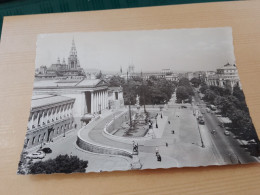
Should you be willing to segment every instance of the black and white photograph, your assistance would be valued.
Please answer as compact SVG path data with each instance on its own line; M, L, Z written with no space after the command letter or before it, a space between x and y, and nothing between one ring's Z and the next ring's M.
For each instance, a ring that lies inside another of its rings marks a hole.
M243 91L243 86L240 80L234 53L232 27L219 27L217 28L205 28L150 30L83 32L47 34L39 34L36 41L35 72L30 111L24 114L28 115L27 130L24 126L25 138L18 167L17 174L45 174L60 173L118 171L169 168L212 166L254 163L260 162L260 146L258 137L253 124Z

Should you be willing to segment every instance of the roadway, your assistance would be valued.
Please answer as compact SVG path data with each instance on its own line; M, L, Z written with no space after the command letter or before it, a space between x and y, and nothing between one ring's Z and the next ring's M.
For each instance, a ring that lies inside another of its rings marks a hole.
M252 162L257 162L256 158L250 155L250 153L245 151L237 140L233 138L234 136L231 131L229 136L224 135L225 128L220 127L219 124L220 124L219 120L215 114L211 112L210 113L206 112L206 105L200 98L197 92L195 92L194 101L195 99L195 104L197 104L200 111L200 112L205 114L203 114L207 131L204 131L204 133L207 133L213 146L217 152L223 160L225 164L235 164L240 163L242 164ZM217 131L216 132L215 134L210 133L213 129Z

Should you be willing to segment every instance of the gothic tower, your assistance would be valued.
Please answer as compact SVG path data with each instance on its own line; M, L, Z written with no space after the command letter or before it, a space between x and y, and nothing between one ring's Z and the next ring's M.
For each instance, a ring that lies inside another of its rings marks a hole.
M70 52L70 56L68 58L68 69L76 69L80 68L80 66L77 56L77 52L74 40L74 37L72 41L72 46Z

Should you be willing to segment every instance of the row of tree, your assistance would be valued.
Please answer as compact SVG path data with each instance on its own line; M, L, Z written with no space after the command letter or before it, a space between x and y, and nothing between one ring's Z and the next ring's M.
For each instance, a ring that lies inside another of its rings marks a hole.
M248 108L245 101L245 97L243 91L237 86L234 87L232 92L228 89L222 88L215 86L208 86L205 84L203 84L200 89L200 92L204 94L203 100L215 105L220 109L222 115L227 116L232 122L232 126L239 131L236 132L245 139L250 140L250 139L254 139L258 142L258 138L253 124L250 116Z
M164 78L158 78L154 76L152 76L148 79L142 79L144 78L138 76L132 77L130 77L127 82L127 80L118 76L112 76L108 82L110 87L119 87L119 86L123 87L124 98L125 104L129 104L133 105L136 104L136 100L137 94L140 98L140 103L141 105L145 104L150 105L158 104L162 104L168 101L171 97L175 89L176 83L172 81L170 81Z
M178 104L179 103L184 102L182 101L189 102L189 104L192 100L192 96L194 95L193 89L191 85L189 80L186 78L181 78L179 81L178 86L176 92L176 96Z

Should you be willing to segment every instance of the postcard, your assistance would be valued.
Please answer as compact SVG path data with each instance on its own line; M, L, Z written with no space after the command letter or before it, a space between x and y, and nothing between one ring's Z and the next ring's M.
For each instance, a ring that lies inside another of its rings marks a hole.
M214 165L244 164L258 162L260 153L259 140L252 121L245 99L235 60L232 33L232 28L228 27L215 28L174 29L156 30L63 33L55 34L38 34L35 67L35 75L30 113L28 113L28 123L24 143L18 168L18 174L40 174L86 172L97 172L121 170L136 170L177 167L194 167Z

